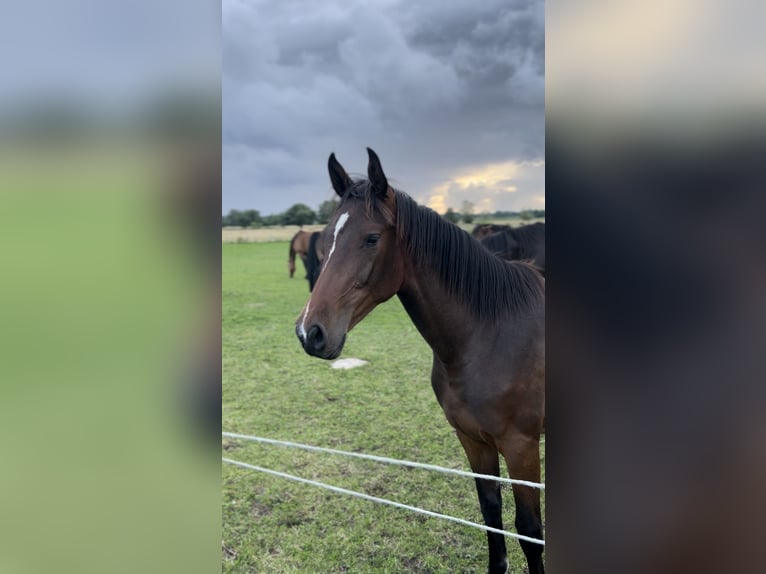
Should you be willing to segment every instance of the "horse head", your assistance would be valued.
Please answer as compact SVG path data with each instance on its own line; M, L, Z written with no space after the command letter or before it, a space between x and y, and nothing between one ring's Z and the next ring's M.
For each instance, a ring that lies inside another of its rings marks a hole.
M347 333L379 304L391 298L401 287L404 276L404 268L396 225L396 193L389 185L377 154L369 148L368 179L352 180L332 153L328 159L328 170L333 188L341 200L329 224L325 236L325 259L310 298L296 322L296 333L307 354L326 359L334 359L341 353Z

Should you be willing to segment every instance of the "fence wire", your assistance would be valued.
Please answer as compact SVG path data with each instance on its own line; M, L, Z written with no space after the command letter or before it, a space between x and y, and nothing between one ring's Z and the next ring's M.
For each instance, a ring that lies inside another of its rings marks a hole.
M282 472L223 457L223 462L252 470L321 488L335 492L394 507L404 509L431 517L443 519L476 528L544 546L546 542L542 540L495 528L439 513L381 498L355 491L300 477Z

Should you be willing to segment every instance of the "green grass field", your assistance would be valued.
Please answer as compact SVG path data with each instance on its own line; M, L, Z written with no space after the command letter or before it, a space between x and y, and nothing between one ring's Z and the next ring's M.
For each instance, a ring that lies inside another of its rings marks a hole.
M342 357L358 357L371 364L347 371L330 369L330 363L305 355L294 333L294 323L309 295L301 262L293 280L287 277L288 242L223 244L223 430L470 470L462 450L434 396L430 384L431 352L395 298L380 306L349 334ZM486 568L486 537L483 531L224 464L222 472L223 510L222 548L223 572L239 573L326 572L484 572ZM473 479L285 448L223 439L223 456L477 522L482 522ZM516 541L508 538L510 572L524 572L524 557ZM513 522L512 492L504 486L505 527L511 529Z

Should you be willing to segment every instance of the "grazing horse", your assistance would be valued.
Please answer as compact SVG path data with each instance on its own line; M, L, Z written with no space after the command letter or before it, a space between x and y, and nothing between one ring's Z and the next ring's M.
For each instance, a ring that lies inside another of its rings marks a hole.
M511 227L507 225L487 224L477 224L472 231L471 234L475 239L480 240L492 234L500 232L510 228Z
M288 266L290 278L293 278L295 270L295 257L296 253L299 255L307 269L306 260L309 246L310 233L302 230L299 230L293 237L290 242Z
M507 260L530 260L544 275L545 265L545 223L535 223L515 228L508 227L500 232L489 235L479 241L484 247L497 256Z
M328 165L332 187L342 199L327 229L325 262L312 294L296 322L296 333L307 354L331 360L340 355L348 332L379 304L397 294L409 316L433 352L432 387L449 423L453 426L474 472L499 476L499 451L504 456L510 477L536 482L540 480L539 438L544 429L545 382L544 339L544 279L531 265L521 262L506 262L485 250L470 235L401 192L390 188L377 155L369 149L368 179L352 180L332 153ZM516 508L515 526L519 534L539 539L543 538L539 491L527 485L512 485ZM477 492L485 524L502 530L501 492L499 482L476 478ZM489 573L504 573L508 567L504 535L488 531ZM531 574L543 574L542 544L520 540Z

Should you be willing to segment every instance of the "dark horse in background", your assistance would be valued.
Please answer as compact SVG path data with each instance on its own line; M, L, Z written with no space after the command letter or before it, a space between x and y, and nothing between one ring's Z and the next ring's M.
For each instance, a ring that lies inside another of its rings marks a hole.
M489 224L477 224L472 231L471 234L475 239L480 240L485 237L490 235L511 228L507 225Z
M306 278L309 282L309 289L312 290L320 271L322 262L324 258L324 243L321 239L324 230L317 232L310 232L299 230L292 239L290 245L288 265L290 276L292 279L295 269L295 255L298 254L303 262L306 269Z
M294 276L295 268L295 257L297 253L306 267L306 259L309 247L310 233L300 229L293 237L290 243L288 265L290 279Z
M532 262L544 275L545 265L545 223L535 223L516 228L508 227L498 232L484 237L479 242L493 254L503 259L510 260L526 260Z
M510 477L536 482L540 480L539 438L544 429L545 388L544 279L531 265L521 262L505 262L484 249L470 235L429 209L416 204L409 196L390 187L377 155L369 149L368 179L352 180L332 153L328 168L334 190L342 198L325 235L326 259L312 294L296 322L296 333L306 353L328 360L340 356L348 332L376 306L397 294L419 332L433 350L432 387L447 419L454 428L475 473L499 476L499 453L503 454ZM512 485L516 508L516 530L522 535L542 540L542 523L539 490L525 485ZM503 528L500 484L494 480L475 479L481 510L487 527ZM487 532L490 574L507 572L507 556L504 534ZM530 574L543 574L543 544L521 539Z
M325 256L324 235L328 227L318 232L313 232L310 236L308 250L306 260L307 279L309 282L309 290L313 291L315 285L321 271L323 261Z

